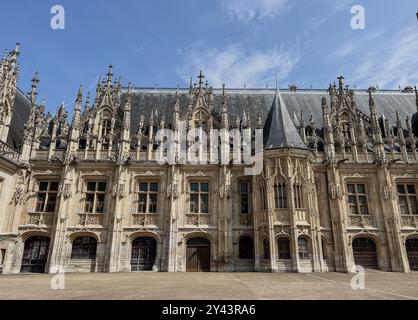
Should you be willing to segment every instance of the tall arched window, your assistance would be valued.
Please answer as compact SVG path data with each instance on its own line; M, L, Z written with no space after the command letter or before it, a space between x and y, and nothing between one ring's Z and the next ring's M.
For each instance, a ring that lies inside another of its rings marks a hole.
M291 259L290 240L286 237L282 237L278 239L278 253L279 259L287 259L285 260Z
M254 259L254 247L252 238L248 236L245 236L241 238L239 242L239 258L242 259Z
M284 183L280 183L275 185L275 202L276 208L281 209L283 209L288 208L287 199L286 185Z
M309 259L310 257L309 248L309 244L307 239L302 237L298 239L298 244L299 258L302 259Z
M81 237L76 239L75 239L73 243L72 250L71 259L94 259L96 258L97 246L97 241L95 238L91 237Z
M298 209L303 209L304 207L303 199L302 186L299 184L295 184L294 187L294 198L295 208Z

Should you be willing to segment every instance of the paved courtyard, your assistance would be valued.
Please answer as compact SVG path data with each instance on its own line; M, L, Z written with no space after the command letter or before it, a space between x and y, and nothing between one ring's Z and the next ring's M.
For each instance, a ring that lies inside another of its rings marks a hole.
M188 299L192 300L217 299L225 300L232 299L246 300L269 299L377 299L418 299L418 273L405 274L374 271L368 271L365 277L365 290L353 290L350 284L353 275L337 273L317 274L287 274L233 273L229 274L221 273L205 273L201 274L181 273L78 274L65 274L65 290L51 290L51 281L54 287L62 286L63 282L52 281L53 275L34 275L0 276L0 299L45 299L49 300L72 299L82 300L93 299L112 299L135 300Z

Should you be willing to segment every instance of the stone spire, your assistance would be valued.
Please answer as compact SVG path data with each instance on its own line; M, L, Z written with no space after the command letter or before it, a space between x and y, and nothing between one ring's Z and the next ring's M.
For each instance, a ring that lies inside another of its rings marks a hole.
M329 159L333 158L335 155L335 150L334 141L333 130L330 118L329 110L326 98L324 96L322 99L323 126L324 133L325 151Z
M298 149L308 149L302 140L295 125L292 120L287 108L280 93L278 84L276 84L276 91L269 115L268 115L266 123L264 127L264 145L266 150L283 149L291 148Z
M124 108L123 119L123 125L122 130L121 139L123 146L124 151L129 151L129 145L131 138L131 111L132 105L131 107L132 99L132 88L130 83L129 82L126 96L126 100Z
M40 80L39 79L37 71L32 79L32 84L30 96L32 106L35 105L36 105L36 98L38 93L37 92L37 88Z
M410 147L414 154L416 154L416 140L413 132L411 120L409 116L406 119L406 123L408 132L408 136L407 141Z
M372 91L370 89L369 92L369 96L370 116L372 128L373 138L375 145L383 145L382 133L381 132L379 124L377 110L374 99L372 95Z
M416 97L416 105L418 111L418 93L417 86L415 86L414 89Z
M227 129L229 128L228 111L228 104L226 91L225 86L225 84L223 84L222 89L222 108L221 106L222 112L221 126L223 129Z
M174 112L173 119L173 129L176 130L178 129L180 121L180 99L178 91L176 91L175 98Z
M90 92L88 92L87 95L85 105L84 112L86 115L89 111L90 113Z
M82 110L82 103L83 87L81 84L78 92L76 101L75 106L72 124L71 125L71 132L70 139L73 141L77 141L79 137L79 128L81 120Z

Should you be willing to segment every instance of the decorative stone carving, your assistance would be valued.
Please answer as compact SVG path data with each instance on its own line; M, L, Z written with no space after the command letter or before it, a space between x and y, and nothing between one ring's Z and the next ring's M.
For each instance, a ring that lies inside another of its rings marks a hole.
M391 186L387 185L385 187L384 185L383 192L383 198L386 200L395 198L394 197L393 188Z
M177 198L178 198L180 193L179 190L179 185L176 183L172 183L168 185L167 190L167 196L168 198L172 197L176 199Z
M221 186L219 190L219 195L221 199L225 198L225 197L229 199L231 196L231 189L229 184L225 184Z
M135 226L149 227L152 226L158 226L158 215L154 214L133 214L132 217L132 224Z
M341 199L342 197L342 193L340 185L339 185L332 183L329 187L329 191L331 199L335 200L336 199Z
M112 193L112 195L115 199L117 197L121 198L124 198L125 196L125 184L121 183L114 185Z
M78 223L79 225L88 226L102 226L103 224L103 215L101 214L80 214L79 216Z

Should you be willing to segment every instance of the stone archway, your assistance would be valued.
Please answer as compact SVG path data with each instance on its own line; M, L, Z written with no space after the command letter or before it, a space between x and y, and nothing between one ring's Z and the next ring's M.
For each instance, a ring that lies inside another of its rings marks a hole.
M45 270L49 252L50 239L47 237L38 236L34 236L29 238L25 242L24 249L21 266L21 273L45 273Z

